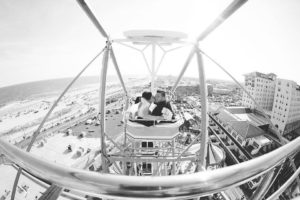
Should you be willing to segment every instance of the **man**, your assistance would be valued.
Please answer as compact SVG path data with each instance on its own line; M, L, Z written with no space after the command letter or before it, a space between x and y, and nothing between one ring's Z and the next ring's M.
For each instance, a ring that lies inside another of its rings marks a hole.
M152 111L151 115L156 116L161 116L163 115L162 110L163 112L163 108L166 108L170 110L173 114L172 118L174 118L174 114L172 108L169 101L168 103L166 100L166 95L164 91L158 90L155 96L155 102L153 102L157 105L156 106Z

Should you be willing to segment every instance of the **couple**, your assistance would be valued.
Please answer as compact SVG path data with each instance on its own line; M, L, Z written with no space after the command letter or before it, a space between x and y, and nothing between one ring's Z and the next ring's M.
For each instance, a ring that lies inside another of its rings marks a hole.
M169 102L166 101L166 95L164 91L158 90L155 96L154 95L153 97L151 92L143 92L141 100L138 107L137 115L139 119L154 120L171 120L173 117L173 113L172 108Z

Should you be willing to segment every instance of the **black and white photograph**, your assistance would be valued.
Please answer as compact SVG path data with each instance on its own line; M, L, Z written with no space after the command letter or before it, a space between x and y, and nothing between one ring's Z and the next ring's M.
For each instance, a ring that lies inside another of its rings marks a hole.
M195 200L300 200L300 0L47 0L0 0L0 200L132 200L136 199Z

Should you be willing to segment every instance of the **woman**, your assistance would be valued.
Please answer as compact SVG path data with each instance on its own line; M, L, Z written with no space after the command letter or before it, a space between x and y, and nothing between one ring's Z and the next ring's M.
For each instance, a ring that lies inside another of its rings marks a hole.
M159 116L154 116L150 115L149 106L150 108L151 103L153 103L152 93L150 92L143 92L142 96L141 101L139 104L139 106L138 110L137 115L139 119L154 120L163 120L163 117Z

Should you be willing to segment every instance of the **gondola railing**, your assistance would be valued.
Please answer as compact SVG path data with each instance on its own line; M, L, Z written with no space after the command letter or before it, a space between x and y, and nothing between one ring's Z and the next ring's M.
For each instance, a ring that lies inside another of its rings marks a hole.
M168 199L197 197L219 192L227 189L233 187L240 185L269 171L283 162L285 158L294 154L300 150L300 137L293 141L269 153L257 158L235 165L211 171L204 171L191 174L157 177L142 177L118 175L108 174L104 174L77 169L56 164L52 162L46 161L36 156L26 152L4 141L0 140L0 153L19 166L25 169L30 173L44 180L47 180L56 185L72 190L81 191L85 193L108 198L132 199L135 198L164 198Z

